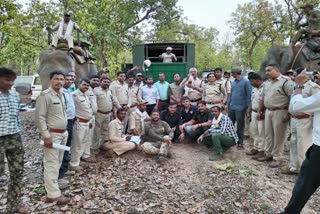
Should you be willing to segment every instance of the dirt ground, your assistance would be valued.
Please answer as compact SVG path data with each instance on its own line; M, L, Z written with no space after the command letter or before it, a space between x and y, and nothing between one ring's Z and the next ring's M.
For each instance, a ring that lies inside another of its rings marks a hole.
M206 146L194 144L174 144L172 148L174 158L168 160L161 164L157 164L152 156L147 156L138 151L134 151L114 159L99 158L98 162L93 164L81 163L84 170L67 179L71 182L62 193L72 199L68 205L58 206L53 203L45 204L39 200L45 193L43 185L42 166L42 152L39 143L39 137L33 124L33 112L23 112L21 115L22 119L24 144L26 152L25 157L25 174L24 181L25 185L22 200L32 209L33 213L173 213L279 213L280 208L284 207L289 200L296 176L280 174L279 169L271 169L266 164L251 160L243 151L232 148L225 153L223 160L213 162L208 159L211 152ZM320 213L320 196L318 191L311 199L306 206L303 213ZM0 178L0 213L4 212L6 199L6 187L8 183L8 173Z

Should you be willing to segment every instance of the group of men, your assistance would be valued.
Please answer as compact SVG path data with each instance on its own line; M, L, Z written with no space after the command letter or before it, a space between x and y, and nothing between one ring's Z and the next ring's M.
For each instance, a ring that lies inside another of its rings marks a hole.
M312 129L312 114L296 113L289 115L289 103L294 89L292 80L281 74L279 66L272 63L266 67L267 81L263 82L260 74L252 73L246 78L242 76L242 69L236 68L230 70L234 81L230 81L230 73L217 68L207 75L206 80L199 78L196 68L191 68L187 76L182 81L179 73L174 74L174 82L169 84L165 79L165 73L159 73L157 83L150 75L144 79L142 72L133 76L118 71L116 81L111 82L106 72L86 78L79 79L74 87L74 74L56 70L50 73L50 87L41 93L37 100L35 120L37 128L42 137L44 146L44 182L47 195L41 199L45 202L68 203L69 199L63 196L60 189L64 175L81 170L80 161L94 163L99 155L106 157L114 157L138 148L147 154L154 154L159 162L172 156L170 149L171 142L192 142L205 143L213 148L213 154L209 160L217 160L222 158L224 149L236 145L238 149L243 149L245 127L249 129L250 150L246 154L259 161L272 161L270 167L282 167L282 173L298 173L306 151L311 145ZM1 144L0 161L6 153L11 171L12 184L9 188L7 210L23 211L24 207L19 205L18 200L20 193L23 168L23 151L20 136L20 122L18 116L18 97L10 90L16 75L13 71L3 68L1 74L6 82L2 83L0 98L7 102L1 102L1 108L9 108L5 112L13 116L1 124ZM289 166L284 166L283 153L287 126L290 119L291 138L290 161ZM301 88L303 97L309 97L319 92L319 86L306 78L304 84ZM70 154L65 150L53 149L57 144L71 146ZM16 152L11 160L9 152ZM139 136L140 140L134 140L134 136Z

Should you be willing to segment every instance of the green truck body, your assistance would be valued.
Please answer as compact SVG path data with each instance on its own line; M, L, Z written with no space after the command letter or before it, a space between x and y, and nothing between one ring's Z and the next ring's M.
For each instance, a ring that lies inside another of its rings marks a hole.
M133 65L137 65L142 67L145 60L149 59L151 62L151 66L144 71L145 76L152 76L156 82L158 78L158 73L163 72L166 77L166 81L173 82L173 73L179 73L183 79L187 75L189 68L194 67L195 61L195 44L191 43L173 42L151 42L153 43L148 43L136 45L132 46ZM164 63L160 61L159 55L166 51L166 47L172 47L172 52L177 56L177 62L169 63Z

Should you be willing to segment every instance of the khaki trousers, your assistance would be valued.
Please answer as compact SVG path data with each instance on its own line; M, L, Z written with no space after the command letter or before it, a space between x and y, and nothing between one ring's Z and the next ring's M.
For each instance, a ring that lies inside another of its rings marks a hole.
M287 115L288 111L286 110L278 110L274 111L266 110L265 117L265 124L266 154L269 156L273 156L274 161L275 160L282 160L283 158L284 147L286 131L288 123L284 123L282 122L283 118Z
M145 153L150 154L160 154L167 155L169 147L169 145L170 144L166 143L159 141L156 142L146 142L140 146Z
M70 152L71 152L70 166L75 167L79 166L81 157L85 158L90 157L90 151L91 141L90 130L89 126L90 122L86 123L82 123L77 121L74 123L73 130L73 141L72 143ZM88 151L88 146L89 148L89 154Z
M63 158L64 154L63 150L56 149L43 147L44 157L43 161L44 167L44 183L47 194L47 197L51 198L55 198L61 196L61 190L60 192L58 181L59 171ZM66 130L63 134L57 133L51 133L50 132L51 136L52 143L64 145L66 144L68 136L68 132Z
M97 112L95 124L93 137L93 141L91 147L91 149L96 149L100 148L100 146L104 144L104 142L109 140L109 135L108 124L111 122L112 118L112 112L111 112L108 114L104 114Z
M254 140L250 141L251 143L252 141L251 148L259 151L265 151L265 124L264 120L257 120L256 115L257 117L257 113L252 111L251 115L250 130L249 130L251 138Z
M67 40L68 45L69 49L73 48L74 46L73 37L71 36L64 36L64 39ZM56 47L58 43L58 41L61 39L59 39L57 34L56 33L53 37L52 42L52 46Z
M312 118L302 119L291 118L291 132L290 153L290 164L289 162L290 171L299 172L300 169L303 161L304 161L306 152L312 144Z
M128 151L133 150L136 148L136 144L133 142L128 141L125 141L121 142L109 142L104 144L106 148L111 150L117 154L118 155L120 155Z

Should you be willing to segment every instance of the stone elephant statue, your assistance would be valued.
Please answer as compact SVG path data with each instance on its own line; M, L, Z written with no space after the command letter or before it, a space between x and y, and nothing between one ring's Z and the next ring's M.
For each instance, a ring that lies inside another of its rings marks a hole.
M41 52L39 59L40 65L37 71L40 77L42 86L42 90L43 90L47 89L50 85L49 75L52 70L61 70L67 72L67 73L72 71L76 73L76 79L78 79L82 77L87 77L93 74L97 74L97 69L95 64L86 63L82 64L79 64L76 60L71 57L67 51L50 49L45 51Z
M319 71L320 65L320 58L316 55L319 53L314 53L311 51L305 46L301 49L302 46L295 46L294 50L293 51L287 46L275 46L270 48L262 62L260 68L260 73L264 78L265 76L265 67L269 64L274 63L279 64L281 69L281 73L285 74L288 70L302 67L312 71Z

